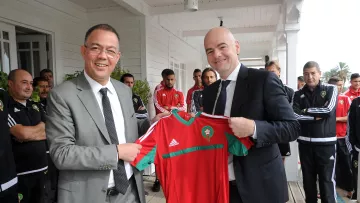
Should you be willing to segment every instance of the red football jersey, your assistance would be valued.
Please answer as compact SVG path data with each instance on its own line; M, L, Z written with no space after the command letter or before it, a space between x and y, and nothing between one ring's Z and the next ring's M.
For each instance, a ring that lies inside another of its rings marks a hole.
M138 139L136 143L141 144L142 148L140 153L137 157L131 164L141 171L154 162L156 167L156 172L162 186L164 194L168 203L198 203L202 202L211 203L225 203L229 202L228 158L229 152L238 156L245 156L253 143L249 138L244 138L240 139L234 136L228 124L228 118L220 116L214 116L203 113L198 113L195 118L191 118L187 113L174 110L171 115L163 118L149 128L147 133Z
M349 97L345 95L338 95L337 105L336 110L336 117L343 117L347 116L351 103L351 101ZM347 122L336 122L336 136L339 138L343 138L346 136L347 130Z

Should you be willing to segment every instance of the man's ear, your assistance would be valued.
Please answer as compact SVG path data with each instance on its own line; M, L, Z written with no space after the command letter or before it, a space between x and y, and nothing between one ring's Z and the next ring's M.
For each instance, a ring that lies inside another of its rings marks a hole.
M86 49L85 45L82 45L80 49L81 54L84 60L85 60Z
M238 41L236 39L235 44L237 56L238 55L240 54L240 45Z

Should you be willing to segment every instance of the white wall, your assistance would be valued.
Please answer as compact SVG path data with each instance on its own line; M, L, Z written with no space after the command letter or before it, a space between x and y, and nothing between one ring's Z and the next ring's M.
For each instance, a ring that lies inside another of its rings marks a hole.
M105 9L87 12L84 8L65 0L61 1L53 0L0 0L0 21L36 30L48 34L52 34L54 41L53 49L55 58L54 65L54 73L57 84L61 83L66 73L73 73L78 70L83 70L84 63L80 53L80 46L83 45L85 33L89 27L98 23L107 23L113 26L119 33L121 40L121 46L122 54L121 63L122 67L134 74L136 78L142 78L141 72L141 49L140 26L140 18L135 16L131 13L124 9L119 8L113 9Z
M203 69L201 53L182 39L178 34L177 29L171 28L171 24L164 19L161 19L158 15L153 17L146 17L145 21L146 33L146 63L147 79L153 92L155 87L161 82L161 71L166 68L169 68L170 60L175 60L180 63L184 63L186 66L186 92L184 92L184 96L186 97L187 90L193 85L192 73L195 68ZM155 115L153 104L151 99L149 106L150 116L154 116Z
M84 35L88 26L87 21L87 16L84 9L68 1L46 0L0 0L0 21L32 29L49 34L53 34L54 44L54 55L56 59L54 62L55 71L54 73L57 84L63 80L65 73L72 73L76 70L81 70L83 67L83 62L80 53L80 45L82 44Z

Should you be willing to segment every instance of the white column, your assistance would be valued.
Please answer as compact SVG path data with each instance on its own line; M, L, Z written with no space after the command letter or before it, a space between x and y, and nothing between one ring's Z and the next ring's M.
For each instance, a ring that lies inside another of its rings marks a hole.
M286 80L287 71L286 54L286 47L284 46L282 47L278 47L277 49L278 61L281 68L280 79L281 77L282 82L287 85L288 83L287 78Z
M287 85L295 90L296 90L297 84L297 74L296 70L297 58L297 36L298 30L286 30L286 38L287 42L286 53L286 77ZM288 182L289 181L298 181L299 179L299 169L298 160L299 162L298 153L298 145L297 141L295 141L290 143L291 152L291 156L287 158L286 159L285 164L285 168Z
M298 39L297 34L298 34L298 30L288 30L287 32L286 30L287 48L287 53L286 51L287 57L287 72L286 79L287 77L288 86L289 86L295 90L296 90L297 86L297 79L298 75L297 70L297 43Z

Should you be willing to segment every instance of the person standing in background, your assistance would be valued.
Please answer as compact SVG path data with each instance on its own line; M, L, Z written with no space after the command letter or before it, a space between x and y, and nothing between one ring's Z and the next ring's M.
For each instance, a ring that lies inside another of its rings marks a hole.
M269 61L266 65L265 69L268 71L275 73L280 80L280 75L281 69L279 64L275 61ZM290 144L288 143L279 143L278 145L284 163L286 157L291 155ZM284 88L286 93L288 102L292 105L293 101L292 102L294 95L294 90L291 88L285 85L283 85Z
M202 73L200 69L195 69L193 73L193 79L195 83L193 87L188 90L186 99L187 109L188 114L191 110L191 103L193 92L197 90L202 90L204 88L201 77L202 75Z
M351 164L351 160L350 153L347 147L346 143L347 129L348 113L351 105L351 101L349 97L341 93L343 88L344 83L342 79L338 77L334 76L329 79L328 84L335 85L338 89L338 94L336 112L336 129L337 145L336 149L337 153L336 160L336 166L335 170L336 184L338 187L343 189L348 192L346 196L350 198L353 190Z
M191 113L195 113L199 111L203 111L203 97L202 93L203 89L201 89L193 92L191 103L191 107L190 109ZM204 87L205 88L210 85L216 81L217 81L217 75L214 69L210 68L207 68L203 70L201 78L202 79L202 83Z

